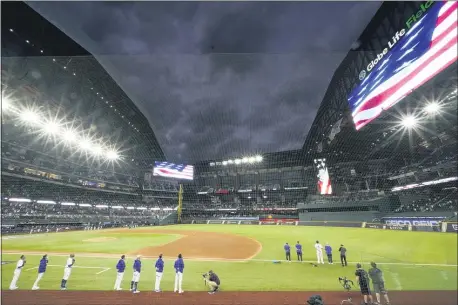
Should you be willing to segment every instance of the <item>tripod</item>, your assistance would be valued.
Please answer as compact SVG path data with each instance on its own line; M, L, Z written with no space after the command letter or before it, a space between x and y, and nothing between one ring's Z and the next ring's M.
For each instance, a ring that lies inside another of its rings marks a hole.
M350 280L349 281L346 277L342 278L339 277L339 281L344 289L347 293L348 296L347 299L342 300L340 304L342 305L345 304L349 304L353 305L352 301L352 297L350 296L350 292L353 285L354 287L354 283Z

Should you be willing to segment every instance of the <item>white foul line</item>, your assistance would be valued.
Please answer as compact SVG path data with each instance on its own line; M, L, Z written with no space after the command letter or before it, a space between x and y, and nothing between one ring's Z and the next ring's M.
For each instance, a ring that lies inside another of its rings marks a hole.
M286 260L268 259L239 259L217 258L205 258L193 257L186 260L189 261L199 261L222 262L236 262L240 263L255 262L287 262ZM421 263L410 263L388 262L377 262L378 265L388 265L411 266L423 266L446 267L458 267L458 264L443 264ZM105 255L101 254L80 253L75 253L78 257L95 258L117 258L120 256L115 254L111 255L109 254ZM35 252L12 252L6 251L1 254L13 254L42 255L41 253ZM60 253L48 253L49 256L68 256L68 254ZM292 263L316 263L316 260L309 260L301 262L297 261L292 261ZM107 267L92 267L74 266L74 268L105 268ZM155 259L158 257L146 256L142 255L143 258L148 259ZM358 263L365 264L369 264L369 262L347 262L350 264L354 264ZM164 259L169 260L175 260L175 258L169 257L164 257ZM61 266L59 265L47 265L50 266Z
M96 273L96 275L100 274L107 271L111 269L112 268L105 268L105 269L101 271Z
M39 267L33 267L25 270L25 271L34 270L32 269L36 269Z

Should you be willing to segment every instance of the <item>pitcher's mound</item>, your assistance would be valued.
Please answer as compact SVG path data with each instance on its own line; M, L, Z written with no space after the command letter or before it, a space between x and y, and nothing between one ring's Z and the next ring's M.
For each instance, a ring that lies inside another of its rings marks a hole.
M94 243L100 242L104 242L116 240L118 238L110 237L97 237L99 238L94 238L83 240L83 242L96 242Z

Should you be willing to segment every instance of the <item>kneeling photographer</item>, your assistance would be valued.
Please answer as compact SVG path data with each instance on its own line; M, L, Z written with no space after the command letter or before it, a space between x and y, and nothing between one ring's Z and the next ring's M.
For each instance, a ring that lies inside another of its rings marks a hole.
M203 275L204 280L206 285L207 286L211 289L209 292L209 294L213 294L218 291L220 284L221 283L219 278L216 273L214 273L211 269L208 273L204 274Z

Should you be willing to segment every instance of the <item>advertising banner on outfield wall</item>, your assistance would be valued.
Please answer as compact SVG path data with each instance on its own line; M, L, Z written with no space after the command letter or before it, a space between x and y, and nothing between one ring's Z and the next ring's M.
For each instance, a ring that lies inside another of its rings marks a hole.
M210 224L222 224L223 222L223 220L208 220L207 223Z
M359 222L349 222L325 221L299 221L298 225L307 226L321 226L340 227L361 227L363 223Z
M439 223L438 225L428 226L412 226L412 231L416 231L433 232L441 232L441 226Z
M250 221L244 220L246 221L240 221L240 224L245 225L258 225L259 223L259 221L256 221L252 220L254 221Z
M205 220L194 220L194 224L207 224L207 221Z
M384 224L372 223L367 223L365 226L365 228L378 229L385 229L385 225Z
M240 221L236 220L228 220L224 221L224 224L239 224Z
M444 217L386 217L381 219L386 223L384 224L393 225L400 225L407 226L411 225L413 227L435 227L440 226L441 221L446 218Z
M284 224L288 225L290 224L295 225L295 223L299 220L297 219L280 219L269 218L265 219L260 219L260 222L263 224L275 224L273 225L280 224L278 225Z
M409 230L409 226L407 225L388 225L388 223L385 227L385 229L390 230L400 230L407 231Z
M245 221L258 221L259 219L259 217L222 217L219 219L224 220L228 220Z
M458 233L458 223L447 223L447 225L446 232L451 233Z

